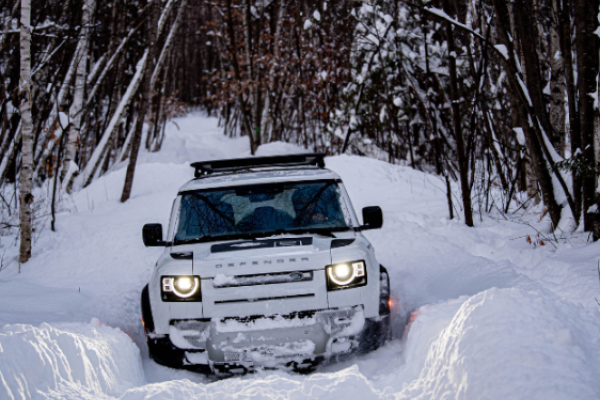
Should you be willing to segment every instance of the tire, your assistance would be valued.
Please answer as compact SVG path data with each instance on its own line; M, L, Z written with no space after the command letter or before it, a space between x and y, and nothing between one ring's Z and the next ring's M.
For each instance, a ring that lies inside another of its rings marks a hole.
M301 375L307 375L312 373L316 371L317 367L324 362L324 356L318 356L311 359L306 359L300 364L293 362L291 363L292 371Z
M141 296L141 307L144 330L150 358L158 364L174 368L183 368L185 365L185 351L179 349L172 345L171 341L167 335L161 337L153 338L155 329L151 308L149 296L148 285L146 285L142 291Z
M385 267L380 266L380 288L379 311L379 318L366 318L365 325L359 339L358 353L365 354L375 350L382 346L385 342L391 338L391 329L390 318L391 310L389 301L390 297L390 284L389 275Z
M380 288L379 311L379 316L389 316L391 313L390 300L391 292L390 281L388 272L386 268L380 265Z
M186 359L184 351L172 345L168 335L164 337L152 339L147 336L147 342L150 358L158 364L173 368L184 368Z
M150 358L155 362L160 365L176 369L183 369L200 373L208 376L213 374L209 365L197 364L190 364L186 357L186 351L176 347L171 342L168 335L164 337L153 339L147 338L148 349Z
M153 318L150 305L148 284L143 289L141 295L141 302L142 322L146 336L147 338L148 333L154 333L155 330Z

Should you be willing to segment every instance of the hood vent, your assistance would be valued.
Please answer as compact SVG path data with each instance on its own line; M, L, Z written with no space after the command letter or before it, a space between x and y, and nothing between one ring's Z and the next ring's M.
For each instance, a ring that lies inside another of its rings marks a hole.
M170 254L173 259L184 260L189 260L193 259L193 252L173 252L175 253L170 253Z
M344 247L349 245L353 243L356 240L353 238L351 239L333 239L331 242L331 246L332 250L334 248Z
M228 252L242 250L250 250L264 248L282 247L301 246L313 245L313 237L302 237L300 238L270 239L260 240L239 241L239 242L216 244L211 246L211 253Z

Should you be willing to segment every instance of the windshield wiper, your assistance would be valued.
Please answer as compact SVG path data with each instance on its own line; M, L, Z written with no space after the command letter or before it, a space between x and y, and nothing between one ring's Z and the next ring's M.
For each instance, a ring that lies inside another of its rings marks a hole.
M216 236L208 235L197 238L175 240L174 245L200 243L217 241L240 240L254 240L259 238L263 238L275 235L284 234L289 233L289 231L283 229L279 229L274 231L260 232L253 232L237 233L225 235L218 235Z
M253 239L253 236L251 234L243 233L236 233L238 234L220 235L215 236L209 235L204 236L197 238L183 239L175 240L173 245L188 244L199 243L215 241L221 241L243 239Z
M331 228L301 228L299 229L289 230L285 233L297 233L295 234L302 233L318 234L320 235L329 237L333 238L337 238L336 237L333 233L333 229Z
M242 239L251 240L277 235L290 234L317 234L333 238L338 238L332 233L336 231L346 231L351 228L346 227L334 227L330 228L308 228L286 229L278 229L273 231L259 232L235 233L237 234L221 235L213 236L209 235L198 238L182 239L174 241L173 245L189 244L206 242L234 240Z
M323 236L331 237L332 238L336 238L336 236L330 231L332 230L322 229L309 229L305 231L308 233L310 233L319 234Z

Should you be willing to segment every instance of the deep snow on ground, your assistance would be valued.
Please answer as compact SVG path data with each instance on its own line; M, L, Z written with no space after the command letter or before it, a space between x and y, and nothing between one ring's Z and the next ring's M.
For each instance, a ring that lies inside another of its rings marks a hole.
M0 399L44 398L61 399L263 399L362 399L596 399L600 398L600 318L598 268L600 244L586 242L587 234L562 234L556 242L535 247L526 241L527 234L536 239L536 229L550 237L540 207L511 214L508 222L497 215L486 215L471 228L448 218L444 184L439 178L407 168L355 156L328 157L327 166L342 176L358 213L363 206L380 205L384 212L384 229L366 232L376 249L379 261L390 270L396 312L395 339L371 354L320 368L316 373L306 376L277 371L261 371L252 375L216 381L198 374L161 367L149 360L143 337L139 307L139 293L147 281L161 249L144 248L141 238L141 226L151 221L166 224L176 190L193 176L189 162L249 155L247 138L225 138L214 120L193 114L170 124L162 151L141 154L131 198L126 204L119 203L126 168L124 164L63 201L69 211L59 214L56 234L45 227L34 244L34 257L18 271L14 239L2 237L3 264L9 263L0 273ZM286 143L273 143L259 148L259 156L306 151ZM409 328L402 334L403 317L414 311Z

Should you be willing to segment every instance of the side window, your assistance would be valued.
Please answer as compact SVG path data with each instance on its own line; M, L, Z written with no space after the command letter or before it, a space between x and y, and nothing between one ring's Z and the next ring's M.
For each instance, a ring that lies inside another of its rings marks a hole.
M172 242L174 237L175 232L175 228L178 223L180 207L181 199L181 195L178 195L173 202L170 219L169 225L168 227L166 241L168 242Z
M342 182L337 185L337 190L339 194L340 203L343 214L346 221L349 227L356 226L360 226L360 224L353 208L349 197Z

